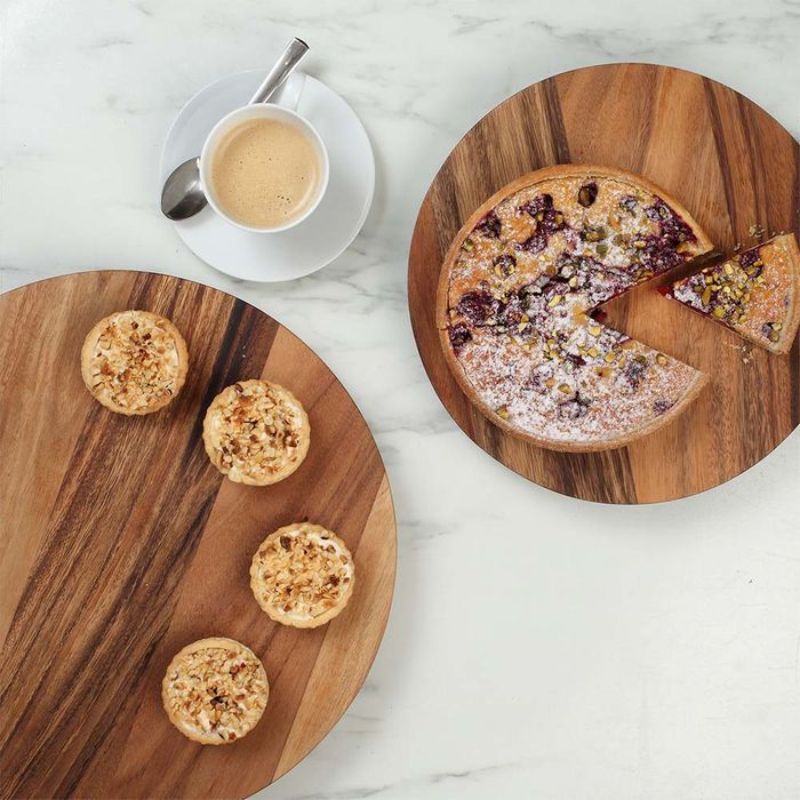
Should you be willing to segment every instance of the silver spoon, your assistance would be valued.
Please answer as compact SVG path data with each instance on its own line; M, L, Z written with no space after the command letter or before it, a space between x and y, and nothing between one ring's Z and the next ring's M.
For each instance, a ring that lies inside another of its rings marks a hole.
M206 206L207 200L201 185L199 170L199 157L192 157L174 169L165 182L161 197L161 209L164 215L175 221L184 220L196 214ZM294 69L309 49L307 44L298 38L293 38L247 105L267 102Z

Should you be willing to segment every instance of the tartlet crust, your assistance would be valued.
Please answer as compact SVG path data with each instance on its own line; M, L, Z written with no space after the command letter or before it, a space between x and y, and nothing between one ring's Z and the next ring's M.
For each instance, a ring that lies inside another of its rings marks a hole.
M81 374L87 389L97 401L113 412L125 415L145 415L162 409L178 395L184 385L188 370L188 353L185 340L174 324L168 318L143 310L127 310L114 313L100 320L85 337L81 352Z
M224 637L212 637L193 642L180 650L171 660L162 682L162 704L170 720L181 733L192 741L208 745L230 744L246 736L260 721L269 699L269 682L262 662L250 649L240 642ZM216 715L217 704L210 698L222 697L226 704L219 720L209 727L203 725L202 718L209 720ZM237 671L225 674L215 670L219 658L236 662ZM191 658L205 651L215 654L205 656L216 659L205 675L201 672L203 659ZM227 698L233 695L235 700L228 713ZM189 668L192 674L180 674ZM229 712L233 720L225 718ZM187 682L192 688L184 688Z
M620 169L605 166L589 165L559 164L528 173L505 185L480 205L467 219L453 240L445 255L441 268L437 290L435 317L442 351L451 374L469 401L488 421L513 437L547 449L565 452L599 452L623 447L673 422L697 397L709 382L708 376L696 370L682 397L667 412L629 433L597 441L579 441L559 440L537 436L502 418L481 397L467 377L462 366L454 352L448 334L451 279L451 271L465 240L485 216L502 202L522 190L552 179L572 179L609 178L628 183L660 198L683 218L691 228L697 240L697 251L693 258L710 253L714 249L711 240L690 212L669 193L642 176Z
M310 424L307 413L300 402L288 389L275 383L254 379L237 382L227 387L212 401L205 416L203 427L203 438L206 451L213 464L232 481L249 485L264 486L276 483L288 477L298 469L306 457L310 444Z
M250 567L251 589L262 610L275 622L297 628L316 628L328 622L340 614L350 600L355 582L355 566L349 550L344 542L336 534L320 525L303 522L287 525L270 534L262 543L254 555Z

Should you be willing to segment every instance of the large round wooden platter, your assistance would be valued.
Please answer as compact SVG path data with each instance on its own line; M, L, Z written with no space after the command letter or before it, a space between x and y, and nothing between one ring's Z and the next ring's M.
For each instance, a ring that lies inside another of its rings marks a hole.
M108 271L77 274L33 284L0 297L0 637L4 642L0 664L0 797L220 798L250 795L297 764L335 724L363 683L384 631L393 592L396 552L394 512L385 470L371 434L353 401L323 362L288 330L254 307L221 292L194 283L147 273ZM191 365L185 389L168 408L147 417L125 417L109 412L92 399L81 382L79 355L83 337L98 319L126 307L153 310L171 318L187 339ZM289 387L307 408L313 430L309 455L295 475L271 487L245 487L223 478L206 457L201 436L203 414L214 395L235 380L261 376ZM204 747L187 740L171 725L161 707L160 683L170 658L189 641L221 635L245 642L264 661L271 687L269 704L258 726L244 739L229 746ZM358 581L349 607L329 625L313 630L297 630L273 624L256 603L249 588L249 559L266 534L287 523L308 518L339 532L354 554Z
M757 463L793 431L800 419L800 347L796 341L789 356L778 356L746 345L737 335L660 295L654 288L685 273L673 272L636 289L605 306L609 324L708 373L712 384L676 422L626 447L599 453L565 453L544 449L505 434L471 405L450 373L440 346L435 316L437 282L444 254L465 220L490 195L524 173L556 163L592 163L622 168L644 175L681 201L702 225L721 252L756 243L750 231L757 224L767 231L800 231L800 146L780 124L747 98L703 76L673 68L641 64L616 64L580 69L539 82L513 96L482 118L458 143L434 179L419 212L409 256L409 305L416 342L431 382L453 419L479 446L508 467L543 486L578 498L611 503L640 503L677 499L717 486Z

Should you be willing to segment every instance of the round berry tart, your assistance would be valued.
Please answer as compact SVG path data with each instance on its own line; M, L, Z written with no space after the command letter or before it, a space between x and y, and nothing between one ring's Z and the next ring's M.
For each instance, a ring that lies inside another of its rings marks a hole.
M207 638L190 644L177 653L169 665L162 683L162 702L170 721L188 738L199 743L212 745L229 744L247 735L258 723L268 702L269 684L262 662L248 647L234 640L226 638Z
M601 450L626 444L675 419L700 390L707 378L693 368L603 325L591 315L600 304L711 249L710 240L683 206L645 179L620 170L591 166L560 165L527 174L496 193L475 212L456 237L443 263L437 301L437 319L442 347L453 375L472 402L494 423L515 436L552 449L579 451Z
M794 234L781 235L747 250L720 264L710 267L674 283L670 292L673 298L716 321L723 323L743 337L775 353L784 354L790 350L800 324L800 254Z
M326 623L341 613L351 597L355 580L353 559L345 543L335 534L321 526L305 522L292 524L279 529L266 538L253 557L250 570L252 590L258 603L271 619L279 623L299 628L314 628Z
M149 311L130 310L115 313L99 321L86 336L81 353L81 373L87 389L101 404L115 412L127 415L142 415L157 411L172 401L184 384L188 368L188 355L184 339L171 321Z
M213 464L233 481L251 485L269 485L284 479L298 469L307 455L310 442L310 423L304 408L291 392L280 385L260 380L248 380L238 382L226 388L213 400L206 413L203 429L203 437L207 453Z

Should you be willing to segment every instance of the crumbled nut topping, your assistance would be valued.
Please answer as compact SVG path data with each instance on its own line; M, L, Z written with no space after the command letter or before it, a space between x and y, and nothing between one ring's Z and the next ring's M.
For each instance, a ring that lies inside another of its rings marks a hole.
M91 391L98 397L104 397L114 405L129 409L140 409L163 403L164 399L173 396L180 387L176 385L181 367L178 347L168 321L149 312L123 311L107 317L93 349L89 366L92 380Z
M753 287L764 285L763 262L760 258L756 258L745 266L741 262L741 258L737 258L716 267L707 269L689 279L690 288L700 297L700 304L716 318L732 323L746 321L748 305Z
M251 571L253 589L265 610L274 612L276 618L284 617L295 620L311 620L326 613L348 598L354 576L354 564L345 544L336 536L320 526L305 523L280 529L265 540L254 556Z
M782 235L738 254L732 258L675 282L672 287L672 297L720 322L756 342L769 347L794 338L795 330L791 324L796 303L794 270L798 268L794 262L791 236Z
M220 470L235 480L245 475L253 480L266 482L302 457L302 437L307 434L307 418L301 405L289 391L277 385L257 380L248 380L228 386L214 401L208 411L207 428L213 451L212 459Z
M268 695L268 686L263 664L246 648L209 647L179 654L169 666L164 684L165 702L176 724L197 736L231 742L247 734L259 720L266 706Z

